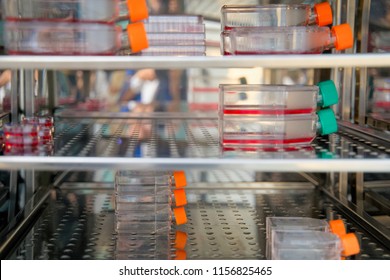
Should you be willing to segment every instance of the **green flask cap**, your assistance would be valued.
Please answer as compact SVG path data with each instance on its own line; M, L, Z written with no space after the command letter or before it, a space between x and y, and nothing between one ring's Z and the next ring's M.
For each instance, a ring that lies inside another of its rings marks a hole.
M336 118L334 112L329 108L325 109L323 109L317 112L319 122L321 126L319 131L321 135L326 135L337 132L338 131L338 127Z
M319 87L319 93L322 97L322 101L318 105L322 107L326 107L337 104L339 101L338 91L337 90L335 84L332 80L328 80L320 82L316 85Z

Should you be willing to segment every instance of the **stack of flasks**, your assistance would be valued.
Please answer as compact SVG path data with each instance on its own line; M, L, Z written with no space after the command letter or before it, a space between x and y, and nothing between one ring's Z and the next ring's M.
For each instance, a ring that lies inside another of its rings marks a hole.
M118 53L122 55L159 56L204 56L206 52L206 42L205 25L202 16L197 15L175 14L161 14L159 15L151 15L143 21L147 36L148 42L148 48L134 54L129 50L123 49ZM123 27L126 23L119 22L119 24Z
M221 8L221 41L222 39L221 51L223 55L246 55L269 54L318 54L330 49L343 50L352 47L353 41L352 30L348 24L343 24L331 27L326 26L332 24L332 11L329 2L324 2L312 6L305 4L258 5L226 5Z
M390 77L382 77L378 76L380 77L374 77L373 79L372 98L372 112L389 121L390 117Z
M386 120L390 120L390 78L388 73L379 71L379 72L374 74L372 78L373 80L372 85L369 97L371 102L372 112L375 116ZM378 53L383 53L390 52L390 32L388 28L385 30L377 31L370 33L370 51Z
M54 144L53 140L54 128L53 117L32 117L30 118L23 118L21 122L6 124L3 127L3 153L6 155L35 155L48 156L53 154L53 148Z
M338 131L336 116L330 106L338 103L338 94L334 81L328 80L314 85L291 85L227 84L220 85L219 121L220 143L224 151L228 151L232 149L251 150L260 148L269 151L277 151L281 148L292 147L308 147L317 135L327 135Z
M219 127L220 143L224 151L234 149L251 150L260 148L267 151L277 151L281 148L303 146L309 146L318 134L325 135L337 132L337 124L335 115L330 107L338 103L338 95L336 86L333 81L327 80L314 85L220 84L219 114ZM325 50L333 47L339 50L351 47L353 39L351 28L346 24L335 26L331 29L325 25L332 25L332 11L329 3L325 2L313 6L305 4L259 5L226 5L222 7L221 32L221 50L224 55L294 54L321 53Z
M185 249L187 237L186 233L178 230L177 226L184 225L187 221L187 215L184 207L187 203L186 194L184 188L187 184L185 172L181 171L166 172L164 171L140 171L129 170L125 171L117 171L115 179L115 216L116 244L115 259L186 259L186 254Z
M141 55L154 56L162 55L175 56L202 56L206 54L205 37L205 25L203 22L203 17L195 15L152 15L144 21L149 44L149 48L144 50L140 53Z
M115 55L120 49L127 49L132 53L136 53L148 47L145 29L142 21L148 17L148 11L146 0L77 0L73 1L61 0L27 0L23 1L3 0L3 10L5 21L5 28L4 37L7 54L54 55ZM126 18L128 23L123 30L118 26L117 22Z
M149 13L146 0L77 0L73 1L59 0L30 0L22 1L4 0L5 29L4 36L7 54L56 55L151 55L190 56L205 55L206 48L205 43L205 28L202 16L180 15L154 15L149 17Z

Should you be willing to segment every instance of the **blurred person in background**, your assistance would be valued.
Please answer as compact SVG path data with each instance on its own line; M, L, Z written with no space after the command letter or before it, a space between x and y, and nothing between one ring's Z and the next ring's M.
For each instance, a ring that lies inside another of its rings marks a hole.
M5 86L10 83L11 79L11 70L5 70L1 71L0 69L0 88L4 87Z
M2 104L0 112L1 111L9 111L10 109L10 100L5 100L5 97L9 95L11 87L11 70L0 70L0 103Z
M127 72L128 81L122 89L121 97L118 99L122 104L128 102L128 110L131 111L135 110L140 111L164 111L171 112L180 111L180 102L186 98L186 71L176 69L172 70L143 69L135 72ZM169 14L180 14L184 13L184 8L183 1L177 0L148 0L148 6L150 15Z

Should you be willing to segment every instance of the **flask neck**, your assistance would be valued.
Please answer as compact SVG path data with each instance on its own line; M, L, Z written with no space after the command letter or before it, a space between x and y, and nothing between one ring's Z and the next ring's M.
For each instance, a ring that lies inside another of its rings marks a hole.
M313 25L317 24L318 18L318 16L314 8L312 7L311 6L309 16L307 20L308 21L308 25Z
M322 135L322 125L317 116L316 127L316 134L318 135Z
M322 106L323 102L323 98L322 94L318 93L317 94L316 98L317 104L318 106Z
M326 45L324 49L327 50L331 49L336 48L337 38L333 31L329 29L328 38L329 36L328 43L327 45Z
M127 32L123 30L119 30L118 33L118 38L119 49L122 50L128 50L130 49L130 45L128 33Z
M129 19L129 14L127 2L122 0L118 2L118 15L119 19Z

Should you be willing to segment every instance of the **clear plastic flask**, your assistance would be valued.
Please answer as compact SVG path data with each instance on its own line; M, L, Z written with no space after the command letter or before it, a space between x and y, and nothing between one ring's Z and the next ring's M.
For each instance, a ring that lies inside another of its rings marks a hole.
M177 32L171 33L147 32L148 41L150 46L198 46L205 45L205 33L189 33L191 32L181 33Z
M154 234L139 234L119 233L116 235L115 258L118 259L156 259L161 260L178 259L186 259L185 247L187 242L187 234L180 231L175 231L172 235L171 231L167 231L163 234L156 235Z
M164 234L160 233L159 235L147 234L117 234L116 237L115 257L117 260L136 259L148 260L152 259L165 260L172 258L172 253L173 247L170 240L169 235L170 233L168 229Z
M147 34L148 33L188 33L192 34L199 33L205 33L205 26L203 23L185 24L178 24L174 22L164 22L160 23L154 22L150 23L146 22L144 23Z
M177 15L171 14L163 14L159 15L151 15L146 19L143 21L146 23L151 23L164 24L162 25L169 23L171 24L182 25L203 24L203 16L198 15L194 15L176 14Z
M318 219L307 217L266 217L266 235L267 239L271 238L271 234L273 230L280 231L298 231L300 230L305 231L307 230L312 231L316 231L331 232L337 235L341 236L346 234L346 230L344 222L341 220L332 220L328 221L323 219Z
M158 204L167 203L170 205L178 207L179 206L183 206L187 204L186 194L184 189L176 189L172 190L167 184L149 184L141 183L143 184L133 186L127 191L121 191L116 194L116 207L117 211L129 209L133 209L134 205L141 203L153 203ZM125 187L130 188L130 186L128 185Z
M205 56L206 52L206 46L204 45L172 46L162 46L157 45L153 46L150 46L146 49L145 49L135 55L146 56Z
M220 109L222 114L227 115L233 114L234 115L256 115L279 114L310 114L316 112L317 107L327 107L338 103L338 94L334 81L329 80L318 83L316 86L294 85L270 85L248 84L220 84Z
M372 110L374 113L389 114L390 112L390 78L375 78L374 81L374 89L372 101Z
M114 24L102 23L56 22L52 23L35 21L6 21L5 46L8 54L37 55L115 55L119 49L126 48L133 52L138 52L148 47L146 35L143 24L140 22L129 24L125 33Z
M222 39L221 52L225 55L248 55L271 54L319 54L326 50L334 48L337 50L343 50L353 47L353 34L349 24L334 25L331 30L329 27L307 26L277 27L241 27L221 32Z
M220 113L219 119L220 143L222 147L284 147L297 145L302 146L307 146L314 140L317 134L325 135L337 132L337 122L334 114L332 110L328 108L319 111L315 114L283 114L265 115L251 114L227 115Z
M205 25L203 22L203 17L198 15L150 15L144 22L146 31L148 34L148 36L158 36L152 33L158 33L164 36L171 36L175 37L177 33L184 33L191 37L191 40L194 40L194 37L202 36L204 42L205 30ZM153 40L152 38L149 39Z
M178 260L182 260L186 259L186 253L185 248L187 241L187 234L183 232L177 231L172 235L170 231L167 231L166 234L155 235L141 234L130 234L126 233L122 234L120 233L116 235L115 250L115 259L119 260L136 259L147 260L151 259L162 260L168 260L173 259Z
M178 207L172 208L168 204L152 205L147 205L139 206L137 210L120 211L120 213L116 213L115 220L116 231L123 233L140 233L159 234L160 232L164 232L168 229L170 229L173 224L180 225L187 223L187 216L184 207Z
M133 191L135 186L139 186L143 183L155 186L161 186L164 190L167 183L171 189L180 189L184 188L187 184L186 176L185 172L181 170L173 171L158 171L150 170L146 171L142 170L127 170L123 171L118 171L115 176L115 188L116 194L120 194L123 192Z
M21 1L9 0L3 0L4 15L6 19L36 20L59 21L73 21L77 20L86 21L111 21L117 16L118 0L52 0L25 0Z
M309 231L330 232L340 237L345 235L347 232L346 227L344 223L341 219L337 220L332 220L328 221L323 219L318 219L307 217L266 217L266 243L267 241L266 251L267 259L272 259L272 250L269 249L273 247L273 235L275 231L288 231L292 232L305 231Z
M146 0L60 0L25 0L21 1L9 0L3 0L4 15L6 19L34 20L57 21L71 21L94 22L112 22L120 18L125 18L133 22L143 20L148 17L148 10Z
M339 260L343 257L351 256L360 253L360 244L355 234L351 233L346 234L340 237L332 233L316 231L273 231L272 255L271 259L278 260Z
M332 24L332 10L330 4L326 2L316 4L313 6L305 4L292 4L258 5L224 5L221 9L221 24L222 30L228 30L235 27L243 27L286 26L298 26L313 25L324 26Z

